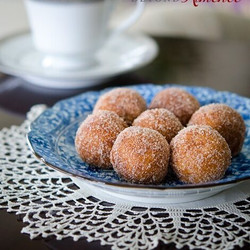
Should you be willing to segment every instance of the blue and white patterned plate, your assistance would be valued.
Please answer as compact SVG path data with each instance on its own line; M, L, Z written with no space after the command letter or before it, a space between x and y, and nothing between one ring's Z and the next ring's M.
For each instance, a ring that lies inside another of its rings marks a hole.
M30 126L30 131L27 136L30 147L37 157L44 161L48 165L69 175L75 177L79 180L83 180L87 183L112 192L127 194L134 191L145 192L146 190L151 192L150 197L153 195L160 196L166 191L171 190L171 194L175 196L179 189L182 191L189 190L197 190L201 193L211 189L222 190L236 183L250 178L250 100L232 93L226 92L219 92L209 88L195 87L187 87L178 85L194 95L199 101L202 106L211 103L225 103L238 111L242 116L246 124L247 130L244 145L241 153L236 157L232 159L232 162L224 177L220 180L204 184L195 185L185 184L180 182L172 176L169 176L163 184L159 185L150 185L132 184L120 179L113 170L100 170L83 162L79 157L75 149L74 142L76 131L81 123L92 110L97 100L106 90L95 92L88 92L72 98L61 101L56 104L51 108L42 113ZM157 92L174 85L159 86L150 84L131 86L131 88L139 92L146 100L148 104Z

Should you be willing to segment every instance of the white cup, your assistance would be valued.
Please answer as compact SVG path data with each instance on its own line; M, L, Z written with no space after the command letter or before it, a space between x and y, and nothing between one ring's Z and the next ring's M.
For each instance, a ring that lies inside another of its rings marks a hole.
M109 22L118 0L25 0L26 7L31 28L34 45L36 49L44 53L44 58L41 65L46 68L50 68L62 70L71 70L89 67L95 63L95 56L98 50L103 47L109 38L122 32L128 28L139 18L143 11L145 2L137 1L136 8L130 17L125 20L122 24L112 31L109 30Z

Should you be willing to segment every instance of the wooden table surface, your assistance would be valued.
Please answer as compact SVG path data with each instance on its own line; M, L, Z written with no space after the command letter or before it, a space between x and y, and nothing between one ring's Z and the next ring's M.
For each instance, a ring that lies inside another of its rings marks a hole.
M111 86L122 86L143 83L154 83L158 84L169 83L174 83L188 85L205 86L220 90L230 91L250 98L250 41L230 40L210 41L157 37L157 41L160 47L160 54L153 63L141 69L125 75L120 76L104 84L92 88L69 91L46 89L33 86L21 79L10 76L2 76L0 83L0 128L16 124L17 125L23 121L26 113L32 105L41 103L49 105L53 105L56 101L81 93L90 89L100 89ZM70 239L59 241L54 239L38 240L30 240L27 236L20 233L23 223L18 221L17 215L9 214L4 210L0 210L0 249L4 250L29 249L35 250L50 249L111 249L108 247L101 247L98 242L89 243L84 239L78 242L74 242ZM174 245L165 245L161 242L156 249L175 249ZM250 245L246 245L243 249L250 249Z

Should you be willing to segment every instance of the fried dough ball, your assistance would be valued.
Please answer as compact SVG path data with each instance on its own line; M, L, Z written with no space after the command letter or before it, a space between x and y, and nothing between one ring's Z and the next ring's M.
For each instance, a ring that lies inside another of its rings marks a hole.
M228 145L225 139L215 130L208 126L190 126L180 131L177 136L172 139L171 144L171 164L174 171L181 181L188 183L194 184L201 183L205 183L221 179L224 175L231 161L231 153Z
M169 88L159 92L153 99L149 107L150 109L159 108L163 108L167 109L173 113L181 122L183 126L185 126L194 112L199 109L200 105L197 99L192 95L186 91L182 89L178 88Z
M231 150L232 157L236 155L241 151L243 145L246 128L243 119L239 113L235 110L228 106L224 104L211 104L202 107L194 113L189 122L188 125L207 125L218 131L226 140Z
M111 162L113 165L114 169L118 174L119 176L128 181L134 183L153 184L157 184L163 181L167 173L169 160L170 150L168 142L165 139L160 133L154 130L147 128L135 127L131 127L127 128L119 134L115 142L111 152Z
M115 112L117 114L125 120L129 125L132 124L133 120L138 116L144 111L146 110L146 103L142 96L137 92L134 90L126 88L116 88L101 96L97 102L94 109L94 113L98 111L99 110L106 110Z
M134 126L144 127L153 129L157 131L163 135L169 143L177 134L183 127L181 123L177 117L171 112L166 109L150 109L152 110L147 110L144 112L134 120L133 125Z
M127 125L123 119L119 117L116 113L108 111L100 111L93 114L89 115L83 122L78 129L76 134L75 143L76 149L83 161L94 165L104 169L111 167L110 158L110 152L112 148L114 142L119 133L127 127Z

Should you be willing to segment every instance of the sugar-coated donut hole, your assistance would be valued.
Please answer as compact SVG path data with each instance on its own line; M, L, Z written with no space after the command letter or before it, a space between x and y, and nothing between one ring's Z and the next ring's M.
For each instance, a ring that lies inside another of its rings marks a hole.
M120 177L128 181L133 183L152 184L157 184L163 181L166 176L168 169L169 158L170 152L169 145L166 139L158 132L154 130L148 128L136 127L132 126L122 131L118 136L113 146L111 153L111 162L115 171L117 172Z
M200 105L197 99L192 95L186 91L182 89L178 88L169 88L161 91L154 97L149 107L150 109L159 108L163 108L167 109L173 113L181 122L184 127L188 122L194 112L199 109Z
M99 111L94 114L89 115L83 122L78 129L76 134L75 141L76 150L83 161L98 167L103 168L112 168L110 161L110 152L112 148L114 142L119 133L127 127L127 125L125 121L115 113L110 111Z
M137 126L149 128L153 129L157 131L163 135L169 143L172 139L183 127L180 121L179 120L173 113L166 109L161 108L159 109L153 109L144 111L141 115L136 118L133 123L133 126Z
M126 88L116 88L106 93L100 97L96 104L93 112L95 113L99 110L107 110L112 111L119 115L121 117L130 125L131 125L134 119L138 116L144 111L146 110L146 103L144 99L139 93L132 89Z
M171 165L174 171L181 181L188 183L194 184L201 183L205 183L218 180L224 176L225 172L230 164L231 160L231 153L228 145L225 139L215 130L208 126L189 126L178 133L176 137L174 137L170 144L171 148Z
M245 135L246 127L243 119L239 113L235 110L228 106L224 104L210 104L200 108L200 109L193 114L188 124L189 125L207 125L218 131L226 140L230 148L232 155L233 156L237 155L241 150L243 145Z

